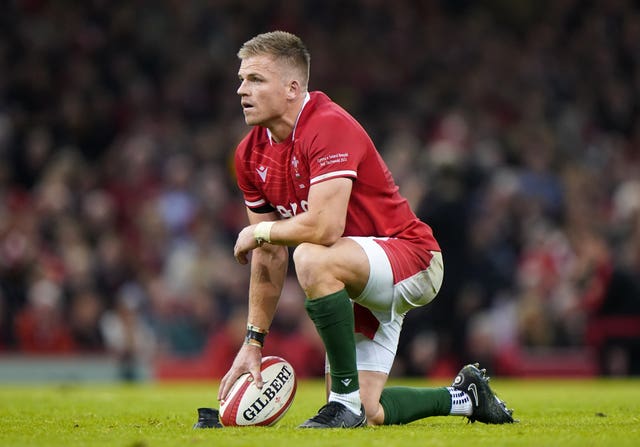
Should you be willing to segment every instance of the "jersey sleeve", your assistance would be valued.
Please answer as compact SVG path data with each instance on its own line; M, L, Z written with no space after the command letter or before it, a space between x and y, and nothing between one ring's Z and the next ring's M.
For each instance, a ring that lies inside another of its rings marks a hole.
M238 186L242 192L245 204L249 208L254 212L259 213L266 213L275 210L267 201L260 190L257 188L249 175L250 169L250 161L246 158L247 150L247 146L244 140L236 150L234 160L236 179Z
M310 186L332 178L345 177L355 179L358 174L358 167L366 151L366 145L370 141L363 129L347 116L333 116L328 119L323 120L322 124L317 127L317 132L308 153L308 159L310 174Z

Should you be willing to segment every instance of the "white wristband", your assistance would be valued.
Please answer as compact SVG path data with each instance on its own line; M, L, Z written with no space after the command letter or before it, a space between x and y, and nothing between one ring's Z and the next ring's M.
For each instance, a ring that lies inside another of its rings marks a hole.
M271 241L270 235L272 226L275 224L275 221L262 221L257 224L254 230L254 237L258 244L258 246L262 246L264 242L270 243Z

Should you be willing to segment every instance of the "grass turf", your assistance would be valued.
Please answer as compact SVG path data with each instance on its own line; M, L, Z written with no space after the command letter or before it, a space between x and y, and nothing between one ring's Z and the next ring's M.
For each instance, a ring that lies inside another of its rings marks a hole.
M45 446L50 447L107 446L144 447L181 446L284 446L325 447L329 446L406 447L418 446L441 447L466 445L489 446L563 446L640 446L640 380L502 380L492 381L494 389L515 411L514 415L522 421L514 425L492 426L477 423L468 425L462 417L433 417L402 426L391 426L349 430L299 430L295 426L316 412L322 404L323 384L319 381L299 382L298 393L289 413L274 427L261 428L255 427L193 430L192 426L197 418L197 406L216 406L217 383L124 385L84 384L0 385L0 446ZM391 385L426 386L424 381L391 380ZM439 382L428 382L428 386L444 386Z

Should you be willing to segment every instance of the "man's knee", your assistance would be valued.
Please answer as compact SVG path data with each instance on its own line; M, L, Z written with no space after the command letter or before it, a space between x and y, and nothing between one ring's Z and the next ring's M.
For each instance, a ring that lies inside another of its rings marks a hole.
M300 243L295 249L293 253L293 259L296 271L305 270L312 270L318 268L320 261L320 252L324 247L309 243Z
M318 282L322 280L322 273L327 271L326 267L325 258L323 252L327 248L315 244L307 243L302 243L295 248L293 255L293 261L300 285L305 290L313 286Z
M360 370L359 374L360 394L361 400L365 408L367 419L369 425L383 425L385 416L384 410L380 402L380 397L386 383L388 375L384 373L375 371Z
M365 406L365 410L367 418L368 425L373 426L380 425L384 425L384 410L380 403L372 401L367 402L366 399L363 399L363 405Z
M293 253L293 260L298 280L308 298L312 299L336 292L346 287L350 295L358 296L364 287L368 276L368 270L364 271L362 264L363 259L367 269L368 265L364 252L358 252L356 243L351 241L347 238L343 238L331 246L326 246L309 243L303 243L297 246Z

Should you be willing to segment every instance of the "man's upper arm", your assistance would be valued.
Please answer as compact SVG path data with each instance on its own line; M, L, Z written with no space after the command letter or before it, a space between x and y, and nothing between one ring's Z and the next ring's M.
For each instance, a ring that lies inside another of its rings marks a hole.
M330 233L338 237L342 236L345 227L347 211L353 184L353 179L344 177L334 178L314 184L309 188L308 203L308 211L316 224L325 228L330 229Z
M275 211L267 212L256 212L247 206L246 209L250 225L251 224L256 224L262 221L275 221L279 220L279 216Z

